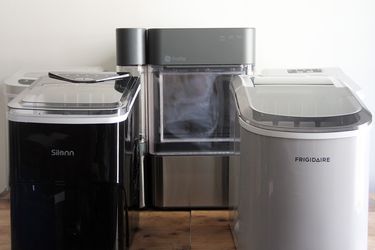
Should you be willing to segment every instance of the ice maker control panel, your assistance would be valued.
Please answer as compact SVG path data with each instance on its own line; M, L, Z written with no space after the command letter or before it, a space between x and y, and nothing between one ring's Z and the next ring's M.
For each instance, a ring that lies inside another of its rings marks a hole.
M287 72L291 74L296 73L322 73L322 69L318 68L303 68L299 69L287 69Z

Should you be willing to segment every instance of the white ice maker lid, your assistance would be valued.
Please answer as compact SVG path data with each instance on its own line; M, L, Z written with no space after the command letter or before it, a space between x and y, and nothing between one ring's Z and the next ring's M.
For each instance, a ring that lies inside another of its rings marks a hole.
M255 85L255 87L246 89L250 107L255 111L268 115L292 117L299 117L303 118L308 117L322 117L343 116L353 114L358 112L362 109L360 104L347 88L338 88L331 85L297 85L293 86L287 85Z
M286 77L242 77L236 77L232 85L235 94L238 108L241 118L250 125L271 130L299 132L326 132L352 130L356 129L359 125L371 122L371 115L347 87L343 86L339 87L335 86L335 80L329 77L294 77L293 79Z

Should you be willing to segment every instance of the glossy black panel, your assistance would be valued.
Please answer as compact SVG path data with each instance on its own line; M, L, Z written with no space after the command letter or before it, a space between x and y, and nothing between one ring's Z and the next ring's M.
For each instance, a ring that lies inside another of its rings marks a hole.
M88 124L90 125L20 123L10 122L9 126L11 150L14 154L10 154L13 173L18 181L57 182L72 183L90 181L111 182L115 182L117 177L117 153L119 149L118 143L118 136L122 137L117 124Z
M139 190L137 161L135 155L137 137L133 130L135 125L131 115L125 122L112 124L45 124L9 122L10 151L11 199L12 250L87 250L91 249L106 250L125 249L129 244L131 237L130 229L134 229L137 225L137 217ZM128 213L133 216L128 219Z
M134 110L136 111L129 115L127 125L125 128L125 140L124 163L124 172L120 175L124 178L123 182L125 187L126 193L126 203L128 210L128 218L129 236L129 245L131 242L132 237L132 233L136 230L138 226L139 218L138 214L140 201L140 173L139 169L140 161L139 157L138 140L138 123L139 119L135 116L138 112L137 111L138 105L135 105Z
M96 183L89 185L83 185L75 187L69 187L44 184L17 184L12 187L12 202L11 206L12 212L12 250L45 250L50 249L63 250L83 250L96 249L105 250L116 249L117 209L123 205L122 191L117 184L100 184ZM124 222L118 224L120 228L124 227Z

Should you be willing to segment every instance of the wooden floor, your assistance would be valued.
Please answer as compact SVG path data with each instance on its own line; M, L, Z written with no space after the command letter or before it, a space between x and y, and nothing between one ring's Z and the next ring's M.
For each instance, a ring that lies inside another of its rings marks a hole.
M158 211L156 212L142 212L140 216L140 228L135 236L131 250L185 250L189 249L196 250L230 250L235 249L227 221L228 215L228 211L200 211L182 212L171 211L165 212ZM10 250L10 223L9 200L0 200L0 250ZM375 199L370 204L369 229L369 250L375 250Z
M0 250L9 250L11 249L10 244L10 220L9 201L7 200L0 200Z
M228 223L228 211L202 211L180 212L160 211L158 212L142 212L140 219L140 229L135 235L131 250L142 250L140 249L161 250L167 249L182 250L192 249L201 250L230 250L235 249Z

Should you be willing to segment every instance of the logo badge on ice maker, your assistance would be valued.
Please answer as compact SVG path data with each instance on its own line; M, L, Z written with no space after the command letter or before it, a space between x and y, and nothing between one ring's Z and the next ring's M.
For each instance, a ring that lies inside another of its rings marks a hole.
M51 152L51 156L69 156L73 157L75 156L75 152L72 150L63 150L55 149L51 149L50 154Z

